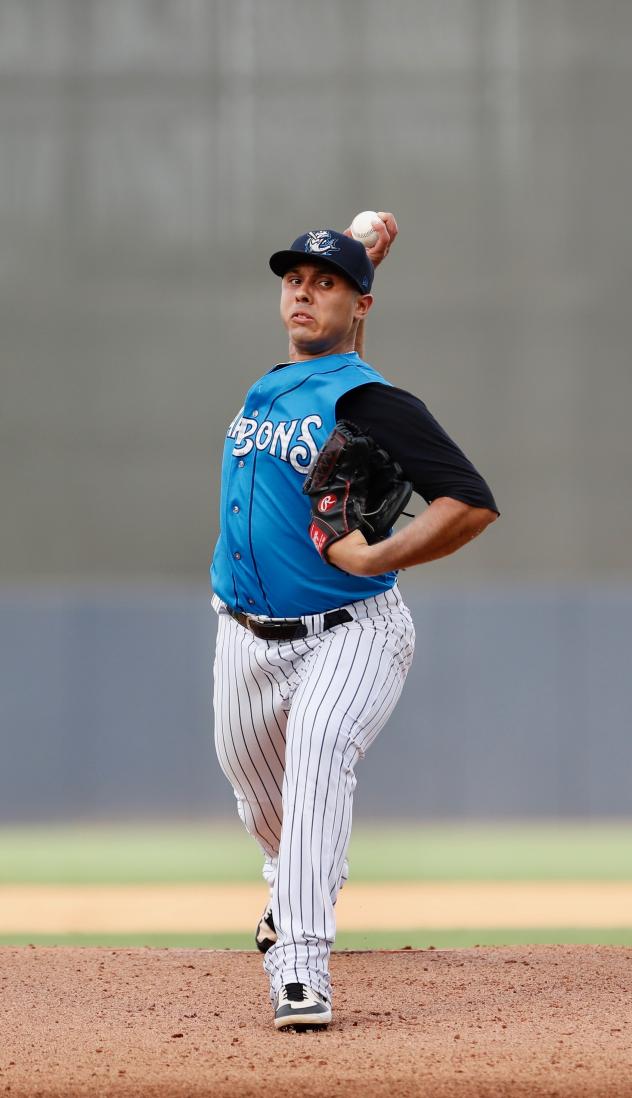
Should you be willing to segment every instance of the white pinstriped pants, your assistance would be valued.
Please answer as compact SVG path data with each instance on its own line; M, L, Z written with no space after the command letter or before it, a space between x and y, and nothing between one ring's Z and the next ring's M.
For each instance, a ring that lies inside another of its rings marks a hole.
M335 935L334 903L347 874L346 854L351 830L353 793L356 783L354 768L393 712L411 663L414 645L414 626L397 588L346 606L353 620L322 633L322 615L304 617L311 635L297 641L279 643L260 640L235 621L220 603L214 674L215 743L220 766L234 789L242 822L264 850L264 876L270 886L277 942L265 955L264 966L270 978L272 1000L285 982L304 982L329 1000L332 994L327 962Z

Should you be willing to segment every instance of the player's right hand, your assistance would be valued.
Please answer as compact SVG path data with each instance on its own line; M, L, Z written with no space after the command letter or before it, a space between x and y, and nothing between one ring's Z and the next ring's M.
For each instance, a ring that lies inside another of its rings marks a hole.
M398 233L398 226L393 213L384 211L377 211L381 222L374 222L373 224L378 236L376 243L366 250L375 268L385 259ZM343 233L352 238L351 225Z

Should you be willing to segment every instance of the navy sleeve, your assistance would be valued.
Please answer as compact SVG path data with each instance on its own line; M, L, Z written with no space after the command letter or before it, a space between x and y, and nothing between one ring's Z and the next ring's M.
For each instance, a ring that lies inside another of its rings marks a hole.
M500 513L487 483L466 456L435 419L421 400L404 390L378 383L368 383L342 395L336 403L336 419L348 419L365 431L399 463L405 475L413 484L415 491L429 503L440 497L450 497L475 507L485 508Z

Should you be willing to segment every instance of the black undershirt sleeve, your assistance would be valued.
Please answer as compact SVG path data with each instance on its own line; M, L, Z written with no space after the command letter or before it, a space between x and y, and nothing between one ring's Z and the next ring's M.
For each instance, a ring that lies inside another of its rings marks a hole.
M475 507L486 508L499 513L495 500L487 483L464 454L430 413L423 402L407 391L379 383L368 383L342 395L336 403L336 418L349 420L365 431L399 463L405 475L413 484L415 491L429 503L440 497L450 497Z

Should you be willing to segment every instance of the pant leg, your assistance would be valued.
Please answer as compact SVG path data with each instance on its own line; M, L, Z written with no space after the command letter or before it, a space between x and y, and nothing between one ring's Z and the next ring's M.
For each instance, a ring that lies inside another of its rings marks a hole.
M220 766L233 787L240 817L249 833L258 841L266 856L266 869L275 865L281 833L283 780L287 710L280 686L283 670L270 665L266 658L266 646L226 614L219 613L214 673L215 745Z
M335 934L334 904L345 873L347 849L351 830L353 793L356 783L354 769L390 715L400 694L412 657L414 632L407 609L401 605L386 617L358 619L322 635L322 642L293 698L288 721L285 772L283 787L283 824L273 896L273 915L278 936L276 944L266 953L264 965L270 977L272 999L285 982L303 981L328 999L331 995L328 961Z

